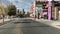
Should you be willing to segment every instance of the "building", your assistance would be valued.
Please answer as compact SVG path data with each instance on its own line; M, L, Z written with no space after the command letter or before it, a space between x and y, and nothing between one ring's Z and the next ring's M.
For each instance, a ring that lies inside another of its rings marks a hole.
M41 18L41 17L45 19L51 20L52 19L56 20L60 18L59 15L60 15L59 10L59 6L60 8L59 3L60 5L59 0L55 1L57 0L47 1L49 0L35 0L37 1L33 1L35 2L35 6L32 7L36 9L35 10L33 9L35 11L31 12L36 14L35 15L39 18ZM35 17L35 16L34 15L34 17Z
M35 13L36 17L39 18L44 17L46 13L45 9L46 10L44 7L46 7L42 5L44 5L44 1L36 0L37 1L33 1L35 2L35 7L34 5L35 11L32 12ZM44 8L44 9L43 10L43 8Z
M59 3L60 5L59 1L52 1L52 17L55 21L56 20L60 18L59 16L59 12L60 8L59 10L60 6Z
M30 11L30 17L35 17L35 0L31 6Z

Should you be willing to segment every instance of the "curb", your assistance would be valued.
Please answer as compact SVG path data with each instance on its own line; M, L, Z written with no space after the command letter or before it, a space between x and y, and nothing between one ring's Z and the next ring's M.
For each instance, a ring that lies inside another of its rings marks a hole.
M14 20L9 20L11 21L4 21L4 23L0 23L0 26L8 23L9 22Z

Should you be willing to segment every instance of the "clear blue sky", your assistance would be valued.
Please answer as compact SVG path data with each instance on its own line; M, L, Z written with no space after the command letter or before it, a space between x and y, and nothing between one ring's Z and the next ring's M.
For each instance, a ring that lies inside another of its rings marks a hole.
M13 3L17 8L21 9L25 9L25 11L29 11L29 9L31 5L34 0L0 0L0 2L4 1L2 2L6 4Z

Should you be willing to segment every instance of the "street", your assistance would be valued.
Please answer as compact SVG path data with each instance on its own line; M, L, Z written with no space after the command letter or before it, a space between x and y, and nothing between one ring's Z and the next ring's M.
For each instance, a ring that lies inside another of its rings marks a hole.
M36 21L30 20L32 19L20 18L15 18L15 20L1 26L0 27L0 34L60 34L60 29L58 29L54 27L47 25ZM42 21L41 20L41 22L42 22Z

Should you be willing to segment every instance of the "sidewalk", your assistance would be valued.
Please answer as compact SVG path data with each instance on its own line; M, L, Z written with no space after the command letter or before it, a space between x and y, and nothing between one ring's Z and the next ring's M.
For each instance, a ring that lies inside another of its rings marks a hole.
M53 20L41 19L37 19L34 21L37 21L44 24L55 27L60 29L60 21L59 20L55 21ZM34 19L35 18L31 18L33 21Z
M0 19L0 25L6 24L8 22L12 20L13 19L4 19L4 23L3 24L3 19Z

